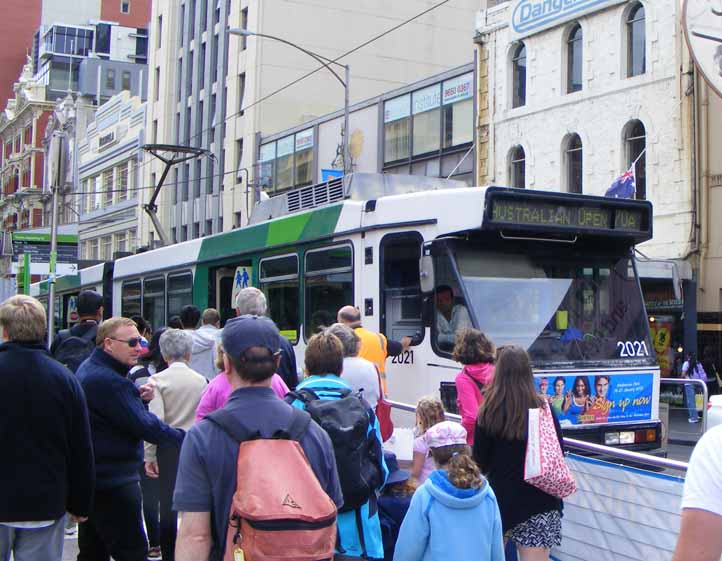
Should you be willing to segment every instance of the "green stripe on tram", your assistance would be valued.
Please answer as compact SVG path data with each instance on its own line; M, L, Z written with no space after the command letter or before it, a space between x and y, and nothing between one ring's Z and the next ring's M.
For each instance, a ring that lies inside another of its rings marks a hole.
M285 218L232 231L213 237L203 238L199 253L199 261L204 261L257 251L270 247L301 242L319 237L333 234L336 227L344 204L341 203L306 213L293 215Z

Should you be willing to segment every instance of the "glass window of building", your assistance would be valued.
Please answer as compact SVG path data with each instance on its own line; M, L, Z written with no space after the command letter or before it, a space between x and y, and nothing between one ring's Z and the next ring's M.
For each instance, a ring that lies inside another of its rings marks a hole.
M284 189L293 186L293 167L294 145L294 137L291 135L277 141L276 168L276 174L275 189Z
M509 182L512 187L521 188L525 188L525 153L523 147L519 146L515 146L510 152L509 161Z
M582 90L583 42L582 30L580 24L575 24L569 32L567 40L567 93L576 92Z
M643 5L637 2L629 9L626 23L627 59L627 76L630 77L646 73L646 43L645 20L645 11Z
M313 128L300 132L295 135L295 186L302 186L311 184L313 180L313 162L314 132Z
M583 156L582 141L578 134L572 134L566 139L564 153L564 157L566 172L566 177L567 191L573 193L583 193Z
M127 252L127 235L125 231L121 233L115 234L115 250L118 252Z
M514 48L512 59L512 108L524 106L526 103L526 76L527 66L526 49L524 44L522 42Z
M624 135L627 166L627 170L634 165L636 192L635 198L641 200L646 199L646 132L643 122L636 120L627 124Z
M106 89L115 90L115 69L111 68L107 68L105 76L105 85Z
M104 236L101 240L101 253L100 258L105 261L110 261L112 258L112 236Z
M121 89L131 91L131 75L130 71L122 71L121 76ZM159 75L160 73L157 67L157 77L159 82ZM158 98L158 91L156 91L156 101ZM158 82L156 82L156 87L159 87Z
M274 185L274 172L276 153L276 142L261 145L259 157L261 182L262 186L268 189L272 189Z
M440 150L441 96L440 85L436 84L412 93L413 135L412 143L414 156L420 155Z
M114 171L112 168L103 172L103 203L105 207L113 203L114 177Z
M443 148L447 149L466 144L472 142L474 122L473 113L473 73L469 73L446 81L442 84L443 123Z
M384 162L388 163L408 158L410 153L410 95L409 94L384 102Z
M198 88L202 90L205 86L205 79L206 57L207 47L205 41L201 46L200 58L199 62L201 65Z
M128 195L128 162L125 162L117 168L118 185L117 186L117 200L120 201L126 200Z

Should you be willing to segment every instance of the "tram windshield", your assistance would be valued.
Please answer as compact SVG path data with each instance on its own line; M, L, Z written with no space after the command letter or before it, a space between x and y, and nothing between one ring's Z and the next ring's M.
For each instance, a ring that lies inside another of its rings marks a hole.
M540 367L567 363L571 365L644 365L653 363L653 354L642 294L630 256L599 256L592 252L579 252L567 256L561 251L547 253L534 251L488 251L469 244L458 244L452 251L469 308L478 327L498 346L514 344L527 349L535 366Z

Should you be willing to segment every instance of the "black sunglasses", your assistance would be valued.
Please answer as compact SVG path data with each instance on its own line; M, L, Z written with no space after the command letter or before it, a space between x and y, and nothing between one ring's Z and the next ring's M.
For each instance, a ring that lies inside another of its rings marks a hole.
M140 338L135 337L125 340L112 337L108 337L111 339L115 341L126 343L129 347L133 348L137 346L140 342Z

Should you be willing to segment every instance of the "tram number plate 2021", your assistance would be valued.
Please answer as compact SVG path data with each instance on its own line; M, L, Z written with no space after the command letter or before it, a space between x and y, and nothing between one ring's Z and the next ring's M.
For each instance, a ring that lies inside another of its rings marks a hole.
M407 350L409 351L404 351L400 354L396 356L392 357L392 364L414 364L414 350Z
M649 357L649 352L645 341L625 341L627 342L618 341L617 346L620 352L619 356L623 358L636 357Z

